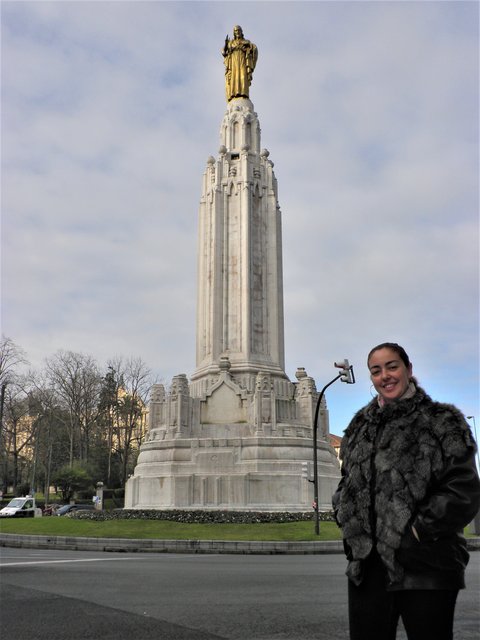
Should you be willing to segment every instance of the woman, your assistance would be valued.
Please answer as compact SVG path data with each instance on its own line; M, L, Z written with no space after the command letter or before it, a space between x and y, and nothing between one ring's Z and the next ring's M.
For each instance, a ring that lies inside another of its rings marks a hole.
M409 640L451 640L453 636L453 617L458 590L464 587L464 570L469 558L462 530L477 514L480 501L480 484L475 464L475 444L468 425L460 411L453 406L434 402L417 383L412 374L412 365L405 350L396 343L384 343L372 348L367 361L371 379L378 396L355 415L345 432L341 447L342 478L333 499L335 514L343 533L345 550L348 559L350 640L395 640L398 621L401 616Z
M224 57L225 69L225 85L227 102L238 97L249 97L249 89L252 79L253 72L255 68L258 56L258 51L256 45L245 39L241 27L237 25L233 31L234 38L231 41L227 35L222 53Z

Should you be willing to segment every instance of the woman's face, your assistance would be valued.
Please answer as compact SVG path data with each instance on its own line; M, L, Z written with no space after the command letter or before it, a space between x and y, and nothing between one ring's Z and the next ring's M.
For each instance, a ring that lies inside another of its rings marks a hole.
M394 351L388 348L383 348L373 352L369 360L368 365L372 382L377 392L383 399L386 403L396 401L404 394L408 387L412 373L412 365L406 366L398 354Z

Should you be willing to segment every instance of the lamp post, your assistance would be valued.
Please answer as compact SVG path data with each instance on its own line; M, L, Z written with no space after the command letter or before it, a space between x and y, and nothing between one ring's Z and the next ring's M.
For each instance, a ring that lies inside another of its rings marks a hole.
M476 425L475 416L471 415L472 416L466 416L467 420L472 420L473 426L474 437L477 444L476 461L477 469L480 473L480 460L478 448L478 442L476 430ZM480 532L480 510L474 518L469 528L470 532L478 535Z
M477 444L477 451L476 455L477 467L480 472L480 460L478 446L479 445L477 436L475 416L471 415L472 416L466 416L467 420L472 420L473 424L474 437Z
M3 418L5 399L5 395L7 384L5 381L1 386L0 397L0 438L3 430Z
M323 396L327 388L339 379L349 384L355 383L355 379L353 371L353 366L349 364L349 360L345 359L340 363L334 363L334 367L341 369L340 373L328 383L323 388L318 396L314 420L313 439L313 453L314 477L313 481L314 485L314 499L315 521L315 534L319 535L320 530L319 523L319 487L317 461L317 443L318 421L319 412Z

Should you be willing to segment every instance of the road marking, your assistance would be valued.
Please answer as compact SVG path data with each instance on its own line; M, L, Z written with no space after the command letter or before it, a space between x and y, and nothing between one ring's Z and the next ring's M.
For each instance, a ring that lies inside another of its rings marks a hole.
M118 558L112 557L110 558L102 558L80 559L50 560L24 561L26 562L5 562L0 564L0 568L6 567L17 566L37 565L44 564L76 563L87 562L97 562L121 560L133 560L137 558Z

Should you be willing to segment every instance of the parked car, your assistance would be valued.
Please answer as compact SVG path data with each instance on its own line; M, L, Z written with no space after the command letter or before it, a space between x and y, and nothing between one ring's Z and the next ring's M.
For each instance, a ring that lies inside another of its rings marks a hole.
M61 516L65 515L74 511L83 510L87 510L91 511L95 509L92 504L67 504L57 509L56 514L57 516Z

